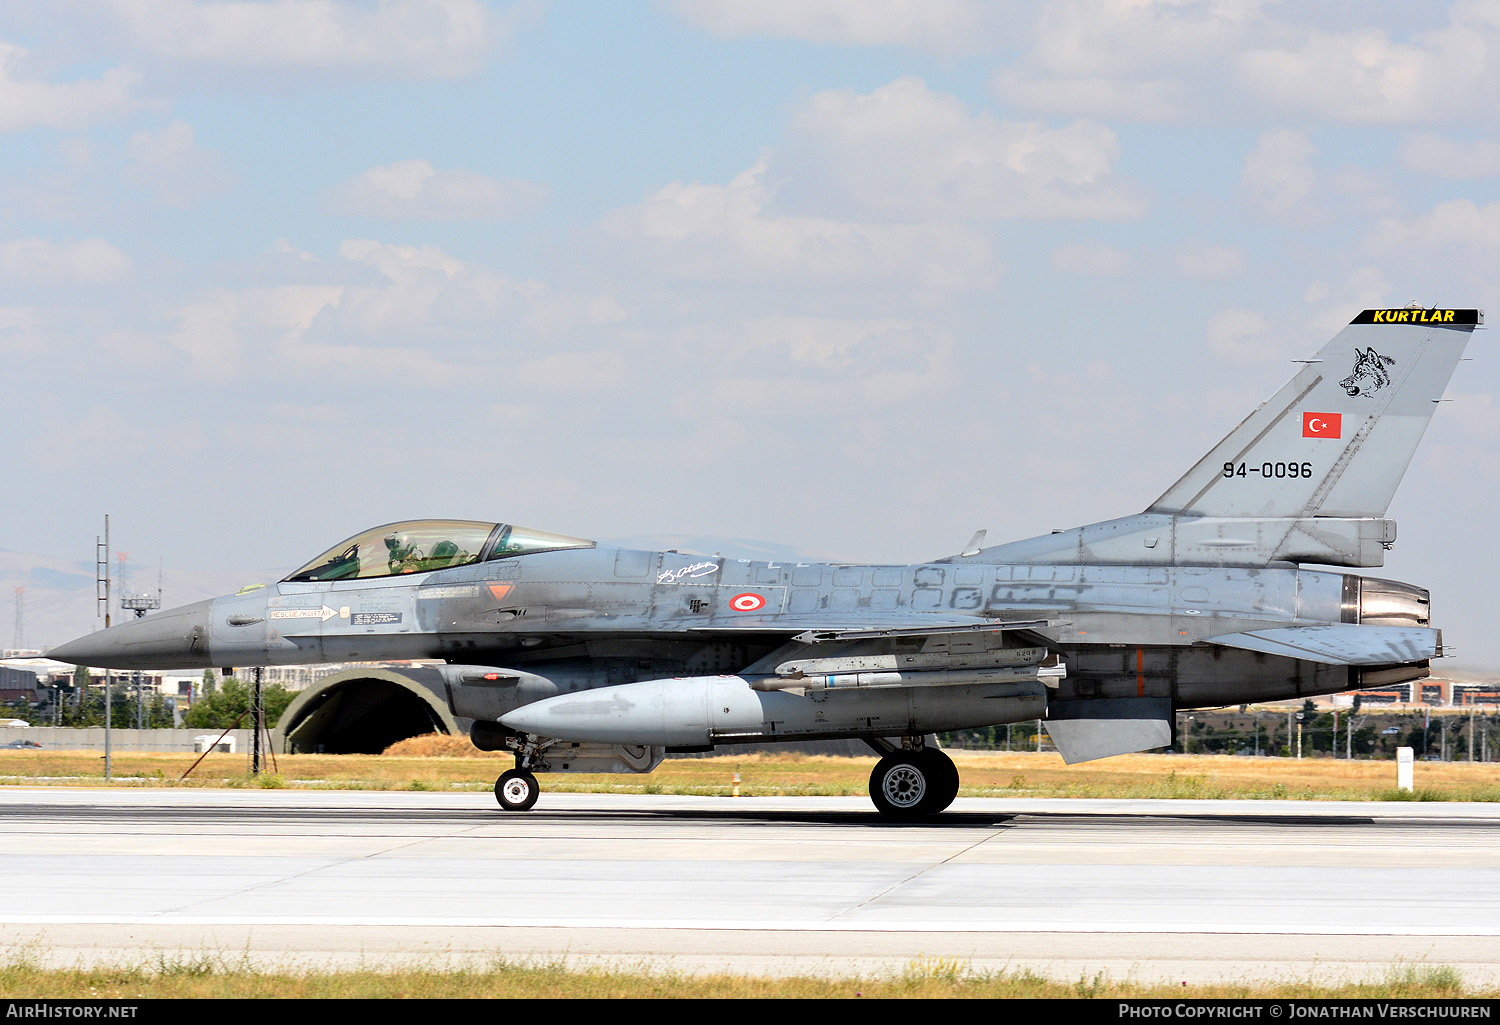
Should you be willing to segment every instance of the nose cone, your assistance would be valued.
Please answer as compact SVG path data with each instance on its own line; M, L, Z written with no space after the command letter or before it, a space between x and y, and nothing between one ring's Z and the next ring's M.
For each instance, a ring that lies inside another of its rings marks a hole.
M212 665L208 642L210 599L132 621L73 640L49 651L48 657L61 661L97 667L127 669L169 669L198 668Z

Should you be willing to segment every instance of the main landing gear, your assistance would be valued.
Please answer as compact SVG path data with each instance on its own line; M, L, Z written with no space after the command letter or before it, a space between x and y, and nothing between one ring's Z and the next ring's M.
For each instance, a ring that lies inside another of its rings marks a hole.
M956 797L960 782L958 772L950 757L935 748L920 747L911 749L888 749L870 775L869 788L872 801L883 816L893 819L910 820L934 815L946 809Z

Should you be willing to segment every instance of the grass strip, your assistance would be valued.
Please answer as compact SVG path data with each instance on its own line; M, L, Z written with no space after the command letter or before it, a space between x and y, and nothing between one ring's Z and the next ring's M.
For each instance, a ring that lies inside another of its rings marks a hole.
M1478 762L1419 762L1415 791L1397 790L1394 761L1140 753L1067 767L1056 753L950 751L963 778L960 796L983 797L1500 802L1495 764ZM177 779L192 762L192 755L114 752L112 785L156 787L286 787L376 790L490 790L495 779L513 761L509 756L475 751L465 739L438 736L404 741L383 755L280 755L279 773L250 778L246 755L213 754L184 782ZM543 789L550 792L643 793L730 797L738 774L740 796L865 796L874 758L731 751L711 757L670 759L650 775L548 774L542 778ZM0 750L0 783L15 785L99 785L104 782L101 753L33 750Z
M1029 970L983 972L958 959L919 960L889 975L765 977L734 974L695 975L651 969L569 967L564 962L534 963L497 960L469 967L334 971L256 970L225 958L208 956L158 957L155 961L109 967L42 969L20 956L0 966L0 999L242 999L246 998L347 999L709 998L714 999L955 999L1080 998L1103 999L1498 999L1500 990L1466 987L1456 969L1439 965L1396 965L1380 979L1331 985L1307 981L1190 985L1114 980L1103 972L1071 981L1050 979Z

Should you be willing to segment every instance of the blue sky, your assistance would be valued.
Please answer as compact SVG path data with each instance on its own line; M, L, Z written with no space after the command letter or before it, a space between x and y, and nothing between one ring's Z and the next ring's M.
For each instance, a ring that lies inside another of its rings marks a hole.
M1139 511L1362 307L1392 305L1490 306L1500 265L1500 4L1269 3L1252 0L1040 0L1030 3L876 0L485 3L478 0L63 0L49 5L0 4L0 390L6 412L3 470L14 485L0 531L0 587L27 586L27 643L54 644L93 627L92 588L61 588L55 573L88 560L106 510L118 545L178 603L284 571L367 525L420 515L497 519L602 539L652 534L754 538L850 560L906 562L953 553L981 526L994 542ZM1488 610L1498 562L1486 533L1500 484L1496 362L1480 332L1393 506L1402 537L1383 573L1433 587L1435 615L1464 662L1500 664Z

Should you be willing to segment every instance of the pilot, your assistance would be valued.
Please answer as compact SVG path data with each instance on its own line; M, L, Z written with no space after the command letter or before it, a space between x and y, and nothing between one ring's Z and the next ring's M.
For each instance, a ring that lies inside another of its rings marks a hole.
M385 537L384 541L388 551L388 567L391 573L408 573L420 570L422 563L422 554L405 534L393 532Z

